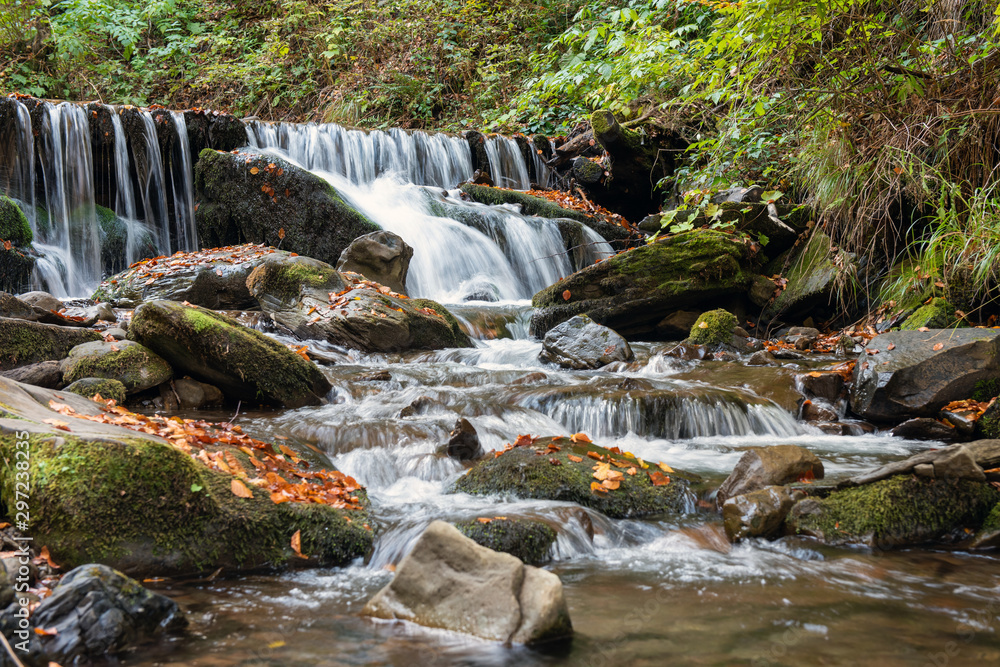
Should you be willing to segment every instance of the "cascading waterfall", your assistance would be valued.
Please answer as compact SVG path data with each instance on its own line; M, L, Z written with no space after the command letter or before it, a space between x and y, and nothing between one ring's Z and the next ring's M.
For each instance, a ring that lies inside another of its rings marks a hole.
M486 139L485 147L489 160L492 180L497 187L508 188L518 190L528 190L532 187L526 164L523 159L519 148L515 140L499 135L495 135Z
M22 207L31 224L33 231L36 231L35 194L35 155L33 145L32 125L30 115L25 105L15 98L8 98L15 110L16 124L10 144L3 147L3 159L0 163L0 191L22 202Z
M115 213L125 226L126 234L125 253L125 266L129 265L138 260L142 236L146 235L155 241L158 237L157 230L138 218L134 193L131 178L131 165L125 133L117 110L112 109L111 118L114 137L116 192Z
M150 111L142 111L141 116L144 127L146 158L145 170L141 191L147 224L159 229L161 248L167 255L174 251L170 239L170 222L167 211L164 169L154 120Z
M175 216L175 228L177 235L178 248L187 251L197 250L198 242L195 212L193 185L193 167L185 118L183 113L174 111L170 113L175 125L176 139L171 157L173 196Z

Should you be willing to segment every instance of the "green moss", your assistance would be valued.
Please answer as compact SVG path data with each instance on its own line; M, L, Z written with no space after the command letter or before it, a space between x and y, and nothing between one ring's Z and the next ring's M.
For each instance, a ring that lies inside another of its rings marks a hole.
M556 539L556 531L543 522L524 519L493 518L488 524L475 520L454 524L462 533L479 544L495 551L511 554L528 564L537 565L547 562L551 557L551 551Z
M109 344L101 343L92 350L82 349L71 354L64 367L64 381L71 383L84 378L100 378L119 380L130 394L159 384L171 378L173 372L169 364L144 346L128 342L117 344ZM111 345L120 348L116 351L110 349Z
M738 318L724 309L716 309L702 314L691 328L690 335L691 342L701 345L716 345L730 342L738 323Z
M916 330L924 327L935 329L948 328L954 326L964 326L961 320L955 316L955 308L946 299L937 297L919 308L909 316L901 326L901 330Z
M286 303L294 302L298 299L303 288L324 291L341 291L345 285L336 269L328 264L307 257L287 258L279 257L263 263L253 271L248 278L247 283L251 293L271 295Z
M30 245L33 241L33 234L29 221L17 203L8 197L0 195L0 241L10 241L13 246L25 247Z
M1000 379L996 378L991 378L982 380L976 382L972 395L972 399L982 402L988 402L995 397L1000 396Z
M981 532L993 532L1000 531L1000 503L999 503L993 507L993 508L981 526Z
M604 168L595 161L587 159L579 159L574 162L573 171L577 175L586 183L597 183L602 177L604 173Z
M786 286L773 302L765 308L764 317L771 318L780 314L791 313L804 310L830 298L832 288L841 270L831 259L832 241L822 230L816 230L804 247L792 256L787 269L783 271L779 270L774 273L783 273L787 280Z
M0 318L0 341L4 341L0 348L0 370L7 370L32 363L51 360L60 360L66 357L72 348L80 344L100 340L101 336L92 330L61 327L36 323L18 319Z
M862 543L884 548L918 544L947 537L966 528L978 528L1000 498L1000 493L986 484L965 480L936 480L900 475L882 481L836 492L824 499L804 501L793 509L791 523L796 532L817 536L830 543ZM813 503L809 512L803 513L798 510L805 507L804 503Z
M104 399L113 399L119 404L124 403L126 396L126 386L116 379L94 378L82 378L70 384L62 391L68 391L89 398L99 394Z
M500 494L511 494L519 497L573 502L599 511L612 518L633 517L680 511L689 503L689 492L684 473L672 474L672 483L662 486L653 486L647 471L638 470L636 475L625 475L619 489L603 493L591 490L591 483L595 482L592 468L598 462L587 456L588 451L608 456L616 456L605 449L592 445L574 444L567 438L544 438L538 440L533 447L517 447L497 457L484 459L478 463L456 482L455 490L477 495ZM560 447L559 451L545 451L549 442ZM577 462L571 461L569 454L583 459Z
M120 442L93 442L67 434L63 437L33 435L29 438L32 461L29 474L32 490L32 535L47 545L54 558L68 568L95 561L132 573L163 574L200 571L211 568L242 569L283 566L293 559L289 541L296 530L301 530L303 549L318 564L337 565L368 552L372 532L362 527L368 517L362 512L344 512L325 506L300 507L298 503L273 504L265 492L256 491L252 499L237 498L230 489L232 476L211 470L168 445L138 438ZM0 450L3 454L0 496L9 506L14 498L14 468L16 441L13 434L0 434Z
M411 331L415 339L414 347L419 348L432 347L436 349L442 347L473 347L472 342L463 330L459 321L450 311L439 303L429 299L413 299L408 302L415 309L429 308L435 311L447 323L452 339L445 341L441 341L440 328L434 327L425 332L422 331L419 322L411 320ZM392 308L396 306L391 302L387 305Z
M561 207L551 201L522 192L518 191L488 186L472 184L464 184L459 189L473 201L494 206L509 204L520 205L523 214L549 218L567 218L583 222L594 217L582 213Z

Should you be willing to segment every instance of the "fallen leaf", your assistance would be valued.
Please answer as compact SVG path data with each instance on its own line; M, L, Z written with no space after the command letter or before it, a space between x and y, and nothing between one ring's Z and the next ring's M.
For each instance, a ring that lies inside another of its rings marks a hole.
M234 495L243 498L253 498L253 494L241 480L234 478L231 482L231 490Z
M929 331L929 328L927 327L922 327L918 328L919 333L920 332L925 332Z
M54 419L46 419L42 422L47 423L53 426L57 429L68 431L70 431L68 422L63 421L59 420L52 418Z
M284 647L286 644L286 642L281 640L277 640L268 644L268 649L274 649Z
M562 294L563 300L568 301L571 297L572 296L570 290L565 290Z
M891 351L896 347L894 343L889 343L886 350Z
M291 538L291 547L295 554L300 558L307 559L308 557L303 554L301 550L301 531L297 530Z
M45 562L54 569L61 569L61 567L52 560L47 546L43 546L38 557Z
M577 456L569 454L568 458L571 462L578 463L583 461L582 457Z
M573 443L588 443L592 444L592 442L586 434L581 432L573 434L569 437Z
M653 472L649 472L648 474L651 481L654 486L665 486L670 484L670 477L660 472L655 471Z
M494 519L488 518L484 518L480 517L482 518L477 518L478 523L486 524L490 523Z
M591 490L596 492L603 493L607 493L608 490L600 483L596 482L591 482Z
M279 228L278 235L279 239L284 239L285 237L285 231L283 228Z
M708 324L706 321L702 321L702 322L698 324L698 328L703 329L704 329L708 328Z
M657 465L662 471L667 473L671 473L675 472L671 467L661 462Z
M221 268L217 268L215 272L217 276L223 276L223 272Z
M620 485L620 481L616 480L604 480L601 485L610 490L614 490L618 489Z
M54 628L48 629L40 628L36 627L35 630L36 635L43 636L58 636L58 630Z
M253 167L250 169L250 173L253 175L257 175L259 172L259 168L255 167Z
M943 347L943 343L936 343L932 348L932 350L937 351L941 350Z

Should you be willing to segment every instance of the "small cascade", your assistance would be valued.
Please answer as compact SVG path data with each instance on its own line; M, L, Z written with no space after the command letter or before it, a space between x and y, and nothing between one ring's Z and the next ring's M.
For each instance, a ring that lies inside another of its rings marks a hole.
M393 173L409 183L450 188L472 177L472 157L468 142L463 139L443 134L429 135L423 132L406 132L397 128L387 132L351 130L335 124L318 124L264 123L255 121L247 124L248 141L251 146L262 150L279 149L285 152L292 160L310 170L338 175L355 185L370 183L383 174Z
M178 249L188 251L198 250L197 226L195 220L193 169L189 139L184 114L172 110L171 114L176 130L176 137L171 158L173 195L175 221L174 226L176 233Z
M39 159L44 181L46 220L36 220L36 248L42 256L36 267L36 280L41 279L46 289L57 296L77 295L95 285L100 279L102 270L101 263L100 232L95 211L92 155L87 115L82 107L67 103L56 105L46 102L43 108Z
M16 119L15 131L13 137L3 137L4 143L0 148L0 192L23 202L22 207L34 230L36 229L35 196L35 156L33 148L33 139L31 117L25 105L15 98L8 98L15 111Z
M498 187L520 190L530 190L531 183L527 168L516 141L512 139L498 135L494 135L486 139L485 147L490 165L491 177L494 183Z
M554 174L547 164L543 157L536 151L532 151L532 160L534 169L536 176L536 182L541 186L548 189L553 188Z
M142 198L147 224L151 227L159 229L161 248L167 255L174 251L170 239L170 220L168 216L163 165L154 119L148 110L143 110L141 116L144 128L146 155L145 173L141 189Z
M140 249L145 238L157 239L158 235L155 229L148 226L138 218L134 193L131 177L132 170L125 133L118 113L112 108L111 119L114 137L114 151L116 190L115 213L124 224L126 237L125 248L125 267L140 259Z

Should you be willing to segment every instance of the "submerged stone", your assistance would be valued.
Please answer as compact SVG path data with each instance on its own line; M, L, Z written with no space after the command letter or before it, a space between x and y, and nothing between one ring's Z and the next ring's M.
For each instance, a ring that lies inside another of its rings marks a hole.
M475 520L462 522L455 525L463 534L482 546L496 551L510 554L527 564L534 565L542 564L550 560L552 548L556 540L556 532L547 524L541 521L518 518L490 518L486 521Z

